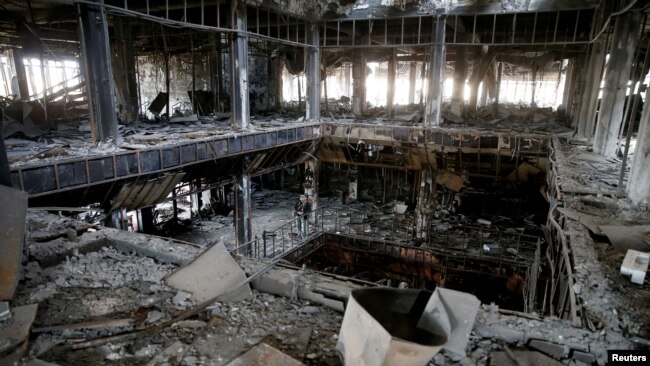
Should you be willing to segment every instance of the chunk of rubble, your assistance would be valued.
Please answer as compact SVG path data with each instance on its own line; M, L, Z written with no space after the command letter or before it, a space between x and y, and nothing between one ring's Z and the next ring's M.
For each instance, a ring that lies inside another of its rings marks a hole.
M631 276L631 282L637 284L643 284L647 272L650 259L650 253L645 253L631 249L627 251L627 252L620 269L620 273L625 276Z

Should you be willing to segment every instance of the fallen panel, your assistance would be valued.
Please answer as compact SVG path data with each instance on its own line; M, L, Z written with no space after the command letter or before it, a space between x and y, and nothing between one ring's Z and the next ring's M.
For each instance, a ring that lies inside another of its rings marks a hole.
M0 230L0 240L2 251L2 255L0 255L0 300L9 300L13 298L15 290L17 286L20 273L22 253L23 252L27 205L28 199L27 193L14 189L0 185L0 223L2 223Z
M625 251L631 249L638 251L650 251L650 245L646 244L644 237L650 230L650 225L631 225L627 226L623 225L600 225L600 229L604 232L614 246L621 251Z
M231 290L233 286L245 280L246 276L244 272L239 265L235 261L222 243L217 243L204 252L187 265L177 270L166 278L165 280L168 285L176 289L187 292L192 294L191 299L197 302L203 302L225 293ZM237 301L249 298L252 294L249 286L247 283L231 295L226 296L222 301Z
M277 366L300 366L304 364L285 354L273 347L272 347L265 343L260 343L252 348L248 351L230 362L226 366L247 366L254 365Z
M645 253L630 249L627 252L620 269L620 274L631 277L631 282L637 284L643 284L646 274L650 260L650 253Z
M4 353L16 347L27 340L29 336L31 327L35 319L38 308L38 304L32 304L14 308L11 320L8 321L7 324L0 329L0 353Z
M438 171L435 178L436 183L441 185L455 192L459 192L463 188L464 182L463 178L460 176L452 173L448 171Z
M421 328L417 325L431 296L430 292L412 289L373 288L353 290L348 301L336 348L343 356L345 366L369 366L392 365L408 366L425 365L437 354L447 341L445 336L432 327Z

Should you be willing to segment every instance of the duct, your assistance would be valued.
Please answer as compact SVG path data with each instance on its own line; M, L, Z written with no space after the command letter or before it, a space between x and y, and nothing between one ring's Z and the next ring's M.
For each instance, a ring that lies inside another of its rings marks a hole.
M443 348L456 352L464 353L468 340L480 303L473 295L445 289L436 289L433 294L426 291L413 289L373 288L352 290L346 309L337 344L337 349L343 356L345 365L373 366L378 365L425 365Z

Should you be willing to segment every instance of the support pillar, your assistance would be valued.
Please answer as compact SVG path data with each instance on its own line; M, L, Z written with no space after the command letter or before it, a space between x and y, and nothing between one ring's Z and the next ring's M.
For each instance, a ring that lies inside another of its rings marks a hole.
M631 169L627 189L628 195L632 202L639 205L646 205L650 204L650 169L647 168L650 167L650 103L645 103L643 109L640 122L639 131L637 137L636 145L632 161Z
M415 62L410 62L409 77L409 96L408 103L412 106L415 102L415 95L417 63Z
M619 132L623 119L625 100L631 67L634 60L634 55L643 14L636 12L622 14L617 18L610 55L605 78L605 82L593 146L594 152L607 157L615 156Z
M246 130L250 128L250 114L248 84L248 42L246 34L247 28L247 17L246 4L236 1L231 2L233 18L232 23L234 29L238 31L231 33L231 55L230 59L231 67L231 98L232 130Z
M463 109L464 103L464 99L465 83L467 75L467 52L465 46L459 46L456 51L454 68L453 89L451 100L451 112L461 117L464 113Z
M118 136L117 120L115 112L116 108L114 100L113 70L112 69L107 20L105 15L99 7L85 4L79 6L79 28L82 59L88 93L89 118L94 144L110 141L117 143Z
M116 41L114 56L114 78L121 104L123 105L123 110L121 113L121 117L124 122L135 122L138 116L138 109L139 105L135 65L135 57L133 49L133 42L131 34L131 26L130 19L125 17L116 17L114 25Z
M366 65L365 56L362 50L355 50L353 56L352 77L353 81L352 90L352 112L357 115L363 114L365 109L366 97L365 83L366 79Z
M577 135L591 139L593 135L595 126L595 120L598 96L601 82L606 51L606 43L603 39L593 43L590 53L588 67L585 78L586 80L581 97L579 109L577 117L578 121Z
M29 100L29 90L27 80L26 72L23 61L24 56L22 50L18 49L10 49L10 55L14 70L16 74L18 90L14 91L12 89L12 93L18 92L18 96L20 100L25 101Z
M503 64L504 63L500 62L498 64L495 87L496 88L495 93L493 115L496 119L498 113L499 105L499 97L501 89L501 85L503 70Z
M426 127L439 126L441 121L441 114L444 74L445 62L445 47L444 43L445 37L445 16L438 16L433 29L432 39L434 40L429 62L428 85L427 102L425 108L424 124Z
M394 116L394 109L393 111L395 89L396 69L396 59L395 50L391 50L390 58L388 62L387 81L387 97L386 107L387 113L390 117Z
M236 240L236 245L239 246L248 243L253 239L252 232L252 210L251 187L251 177L249 172L246 171L249 164L249 157L243 158L241 173L235 177L235 210L234 214L235 218ZM241 248L240 253L246 252L248 248Z
M212 113L220 112L219 104L221 99L221 78L220 72L221 66L220 43L220 33L216 33L212 35L212 50L209 57L210 75L210 89L212 93Z
M575 78L575 70L579 67L576 64L577 60L572 58L573 59L569 59L566 67L565 80L564 91L563 89L562 105L564 106L565 114L567 117L570 113L570 103L572 99L572 94L574 90L575 85L577 81Z
M307 58L306 63L306 76L307 80L306 103L306 119L311 120L320 119L320 93L321 71L320 67L321 63L320 57L319 36L319 29L317 23L310 23L308 26L308 39L310 46L306 51Z

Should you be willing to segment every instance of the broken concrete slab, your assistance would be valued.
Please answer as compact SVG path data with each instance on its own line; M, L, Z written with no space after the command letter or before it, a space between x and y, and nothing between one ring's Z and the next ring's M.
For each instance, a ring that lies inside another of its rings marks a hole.
M0 278L0 300L12 300L19 280L24 241L25 228L28 197L26 192L21 191L0 185L0 215L0 223L2 223L0 230L0 237L2 237L2 250L3 254L0 257L0 267L2 271Z
M631 282L637 284L643 284L647 272L650 259L650 253L645 253L630 249L627 252L620 269L620 273L625 276L631 276Z
M252 348L248 351L230 362L226 366L242 366L255 365L278 366L300 366L304 364L285 354L273 347L272 347L265 343L260 343Z
M550 342L544 340L532 339L527 345L532 348L540 351L556 359L560 360L568 357L570 348L565 345L558 344Z
M4 327L0 329L0 353L4 353L13 349L28 339L31 327L36 317L38 308L38 304L32 304L14 308L12 312L12 319L8 321Z
M441 288L436 288L430 298L420 319L417 324L418 328L428 329L432 329L438 334L443 334L447 339L443 349L460 354L465 354L467 345L480 305L480 301L473 295L458 291Z
M599 225L600 228L609 239L616 249L622 252L631 249L638 251L650 251L650 245L646 244L644 237L650 230L650 225Z
M448 339L439 331L445 327L428 321L420 328L417 323L422 316L431 294L425 291L412 289L370 288L353 290L350 296L341 327L336 348L343 356L345 366L358 365L369 366L378 365L426 365L442 348Z
M239 265L235 261L222 243L217 243L201 254L190 263L174 272L165 279L165 282L172 287L192 294L191 300L200 303L216 297L231 290L233 286L246 280L246 275ZM238 301L249 298L251 294L250 286L247 284L219 301Z

